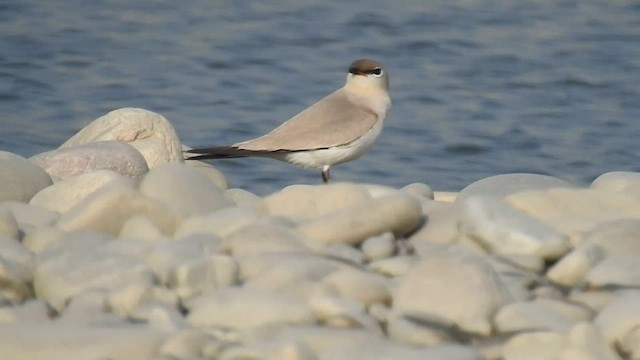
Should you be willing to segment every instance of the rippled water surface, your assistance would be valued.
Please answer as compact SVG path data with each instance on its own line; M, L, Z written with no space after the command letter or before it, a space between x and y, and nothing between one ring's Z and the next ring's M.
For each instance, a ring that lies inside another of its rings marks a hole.
M230 144L266 132L343 84L349 62L365 56L381 60L390 71L393 105L382 137L370 153L356 161L335 167L331 172L335 180L368 181L396 186L419 181L441 190L457 190L480 178L507 172L530 172L548 174L585 184L603 172L618 170L640 171L640 4L633 1L401 1L295 1L243 2L199 0L142 2L125 0L67 1L4 0L0 5L0 148L26 156L53 149L93 119L120 107L141 107L163 114L173 123L183 143L193 146ZM293 183L319 183L319 173L267 159L242 159L216 162L233 184L263 194Z

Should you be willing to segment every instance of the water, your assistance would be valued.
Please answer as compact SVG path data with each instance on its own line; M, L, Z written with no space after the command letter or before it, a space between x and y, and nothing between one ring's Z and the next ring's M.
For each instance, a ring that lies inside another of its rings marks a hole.
M552 175L585 185L602 173L615 170L640 171L640 30L640 5L633 1L464 1L302 1L240 2L203 0L136 2L126 0L66 1L2 0L0 4L0 149L28 156L55 148L89 122L113 109L130 106L144 108L163 114L173 123L183 143L193 146L225 145L264 133L343 84L349 62L367 56L384 62L391 76L392 107L383 136L367 156L332 168L335 180L369 181L398 187L418 180L440 190L457 190L486 176L512 172L532 172ZM268 159L242 159L215 162L233 184L264 195L292 183L320 183L320 174Z

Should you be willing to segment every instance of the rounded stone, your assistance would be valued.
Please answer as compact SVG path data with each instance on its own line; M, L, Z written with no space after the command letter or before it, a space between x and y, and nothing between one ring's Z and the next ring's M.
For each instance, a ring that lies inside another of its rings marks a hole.
M203 173L217 187L222 190L228 190L228 182L225 176L221 171L210 164L206 163L202 161L187 161L186 164Z
M7 209L0 209L0 236L7 236L16 239L18 239L20 232L17 221L15 217L12 212Z
M563 333L567 332L572 326L572 321L550 307L546 306L542 303L538 303L525 301L520 301L508 304L502 307L495 315L495 324L498 332L505 333L529 330L548 331Z
M149 197L163 202L185 217L193 215L210 213L232 205L230 201L225 197L223 191L210 181L206 175L190 166L178 163L161 164L153 169L141 180L139 187L141 193Z
M387 258L391 256L395 251L395 238L392 233L387 233L377 236L371 237L365 240L361 245L361 249L367 259L370 261Z
M409 194L416 196L422 197L433 200L434 198L434 193L432 189L429 185L422 183L412 183L401 188L401 190Z
M161 115L147 110L136 108L122 108L113 111L93 121L64 143L61 148L76 146L98 141L114 140L127 143L137 149L142 155L150 168L169 162L184 162L181 144L173 127L167 119Z
M245 226L225 236L219 250L228 252L235 257L243 256L248 254L264 252L308 252L309 250L302 242L299 235L289 229L269 223L259 223Z
M36 193L52 184L52 179L43 169L24 158L18 155L4 151L0 151L0 182L0 202L5 201L11 201L28 202Z
M560 333L541 331L536 332L529 332L516 335L507 341L503 348L502 355L502 359L507 360L522 360L545 359L558 359L559 355L568 342L566 336Z
M591 184L591 188L613 190L613 191L638 193L640 190L640 172L633 172L615 171L611 172L605 173L597 177Z
M634 329L640 326L640 298L640 291L629 291L621 293L617 296L604 307L595 318L593 322L603 336L608 345L612 345L620 342Z
M60 213L64 213L80 202L90 194L105 186L118 186L134 188L134 184L132 180L123 176L117 172L110 170L99 170L72 177L59 181L52 185L38 192L31 200L29 204Z
M51 151L31 156L30 161L44 169L53 179L64 179L101 170L111 170L129 178L138 179L148 171L148 166L143 156L133 147L125 143L117 141L99 141L86 144Z
M181 221L176 230L174 237L177 238L195 234L207 234L219 237L224 237L244 227L254 225L261 223L271 224L272 222L264 216L253 210L242 207L228 207L212 213L191 216Z
M588 285L592 288L621 287L640 287L640 257L635 256L615 255L606 258L600 262L586 274L585 280Z
M574 188L574 185L564 180L550 176L537 174L525 173L513 173L511 174L504 174L488 177L477 181L465 187L457 196L456 202L462 201L471 196L485 196L501 198L514 193L527 190L544 190L556 188Z

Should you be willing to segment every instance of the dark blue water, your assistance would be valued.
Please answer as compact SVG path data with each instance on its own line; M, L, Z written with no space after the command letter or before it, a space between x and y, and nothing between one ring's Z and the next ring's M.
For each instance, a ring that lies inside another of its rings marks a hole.
M419 181L441 190L457 190L476 180L495 174L521 171L549 174L585 185L601 173L615 170L640 171L640 3L632 1L409 1L297 1L239 2L206 0L135 2L127 0L66 1L0 0L0 148L26 156L53 149L92 120L116 108L134 106L162 113L173 123L183 143L193 146L228 144L264 133L343 84L347 65L356 58L369 57L382 61L390 69L393 105L383 136L366 157L333 168L333 179L367 181L397 186ZM216 162L233 184L263 194L293 183L319 183L320 174L264 158Z

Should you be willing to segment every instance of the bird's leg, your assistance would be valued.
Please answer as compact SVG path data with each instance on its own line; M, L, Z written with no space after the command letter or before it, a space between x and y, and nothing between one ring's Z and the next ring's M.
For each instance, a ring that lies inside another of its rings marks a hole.
M322 178L324 182L325 183L331 182L330 181L330 172L329 174L330 166L328 165L324 165L322 171Z

